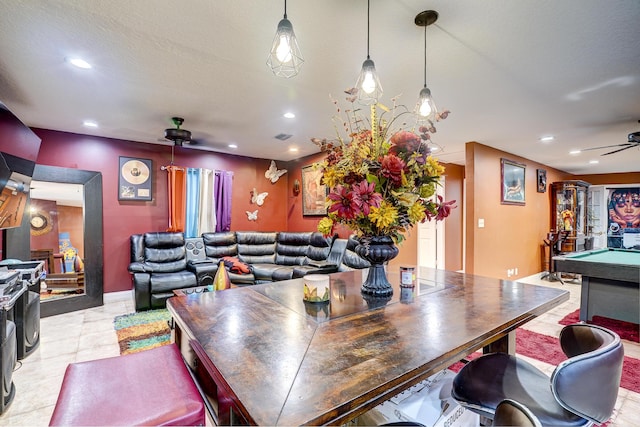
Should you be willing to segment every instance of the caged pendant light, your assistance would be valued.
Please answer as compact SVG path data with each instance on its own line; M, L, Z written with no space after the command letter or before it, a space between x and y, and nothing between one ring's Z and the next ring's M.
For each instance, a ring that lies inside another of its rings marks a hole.
M370 13L370 0L367 0L367 58L364 62L355 86L357 90L357 96L360 103L367 105L375 104L381 96L383 92L375 67L374 61L370 59L369 51L370 35L370 21L369 17Z
M432 10L428 10L420 13L416 16L414 21L416 25L424 27L424 87L420 92L416 109L416 113L419 119L434 121L437 111L435 104L432 97L430 89L427 87L426 70L427 59L426 58L426 30L428 26L436 22L439 16L437 12Z
M290 78L298 74L304 61L291 22L287 19L286 4L286 0L284 2L284 18L279 22L270 53L267 60L267 64L276 76Z

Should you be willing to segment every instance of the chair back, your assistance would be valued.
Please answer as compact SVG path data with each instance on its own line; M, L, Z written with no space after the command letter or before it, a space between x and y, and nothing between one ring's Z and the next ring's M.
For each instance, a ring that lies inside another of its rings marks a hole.
M614 332L599 326L587 324L575 324L566 326L561 332L559 340L562 348L569 359L560 363L555 369L551 377L551 389L558 402L566 409L586 419L599 424L605 422L611 417L617 397L621 379L624 350L619 336Z

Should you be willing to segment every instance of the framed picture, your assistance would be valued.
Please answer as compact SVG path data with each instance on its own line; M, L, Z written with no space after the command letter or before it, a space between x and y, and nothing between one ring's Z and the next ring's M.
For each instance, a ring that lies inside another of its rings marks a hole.
M141 201L152 201L152 160L148 159L125 157L120 156L119 162L118 200Z
M327 213L326 201L327 189L325 185L321 184L322 173L322 169L316 169L311 165L302 168L302 189L303 215L326 215Z
M501 203L506 204L525 205L525 177L526 165L502 158L501 161Z
M546 176L546 170L542 169L537 169L537 192L542 193L546 192L547 181Z

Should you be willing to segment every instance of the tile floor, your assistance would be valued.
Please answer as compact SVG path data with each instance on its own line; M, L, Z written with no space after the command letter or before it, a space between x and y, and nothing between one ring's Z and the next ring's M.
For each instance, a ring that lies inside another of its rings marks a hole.
M104 306L41 319L41 342L39 348L24 360L14 373L14 381L16 388L16 395L13 402L7 411L0 416L0 426L47 426L52 413L65 369L69 363L114 356L118 355L119 351L113 325L113 318L118 315L134 312L133 298L131 292L119 292L105 295L105 302ZM571 300L529 323L526 327L537 332L557 337L562 326L557 323L563 316L579 307L580 284L568 282L563 286L558 282L550 282L538 279L539 274L518 280L524 282L564 288L571 292ZM640 414L640 394L621 388L612 421L609 426L626 426L637 425ZM625 354L640 359L640 344L625 342ZM531 360L535 364L550 374L554 366Z

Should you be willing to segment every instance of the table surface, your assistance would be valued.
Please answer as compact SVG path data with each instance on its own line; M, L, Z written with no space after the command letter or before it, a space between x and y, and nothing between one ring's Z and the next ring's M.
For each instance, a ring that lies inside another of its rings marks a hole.
M418 274L418 285L414 288L400 288L398 274L388 274L395 291L388 299L365 299L359 291L368 271L359 270L331 275L331 299L329 305L303 302L303 279L298 279L267 284L170 298L166 304L182 333L199 344L233 393L234 399L248 416L248 421L260 425L286 425L344 423L396 394L490 343L505 340L508 334L530 320L569 299L569 291L439 270L422 268Z

